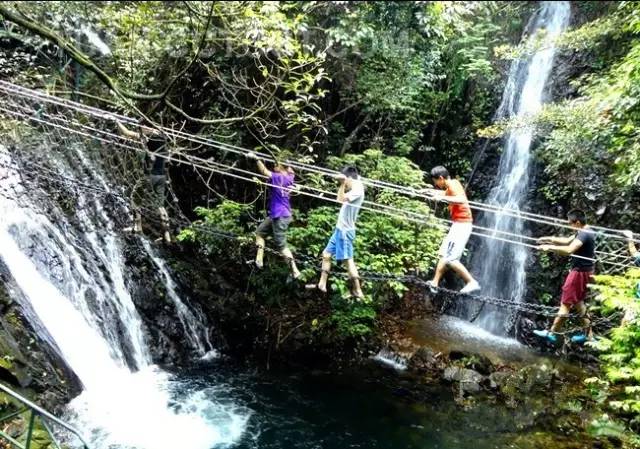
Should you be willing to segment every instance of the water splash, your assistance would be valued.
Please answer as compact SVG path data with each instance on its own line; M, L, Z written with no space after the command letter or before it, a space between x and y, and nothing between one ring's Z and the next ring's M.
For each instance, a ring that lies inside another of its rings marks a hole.
M147 240L142 239L143 246L153 262L164 281L165 286L169 297L175 305L177 314L185 332L185 335L191 345L198 353L201 357L205 357L209 354L216 354L211 352L213 348L208 335L208 331L201 318L186 306L180 297L177 292L175 283L164 260L159 257Z
M91 29L88 25L83 25L81 31L86 36L88 40L94 47L98 49L103 56L107 56L112 53L108 45L100 38L96 32Z
M407 368L407 358L399 354L398 354L387 348L383 348L376 355L372 357L372 359L385 365L389 366L398 371L405 371Z

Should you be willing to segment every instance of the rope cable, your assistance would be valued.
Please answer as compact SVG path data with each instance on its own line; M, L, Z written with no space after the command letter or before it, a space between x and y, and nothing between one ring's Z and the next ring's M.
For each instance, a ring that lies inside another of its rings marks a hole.
M50 176L34 170L28 174L34 174L37 178L49 180L53 182L63 182L68 183L72 186L89 192L93 194L118 198L127 204L128 198L123 195L74 178L59 174L53 170L49 170ZM499 306L509 307L525 313L548 316L555 316L556 311L555 307L529 303L518 303L503 299L478 295L466 295L479 301ZM206 225L178 219L170 218L171 223L181 226L188 226L196 229L201 232L218 237L237 240L241 243L251 241L252 237L221 230ZM428 285L424 279L414 275L398 275L378 273L362 269L360 278L377 281L409 283L426 288ZM158 213L149 207L139 206L140 214L150 221L159 223L163 220L157 217ZM25 173L24 165L37 166L42 169L39 165L27 161L23 165L14 163L14 166L0 161L0 166ZM307 257L299 257L296 261L300 266L306 267L311 263L317 264L317 258ZM454 290L438 287L438 291L444 292L456 296L465 296ZM265 251L283 258L281 253L266 246ZM0 193L7 198L14 200L16 199L8 196L5 191ZM340 276L347 276L347 273L334 273Z
M180 164L185 164L211 172L257 184L273 187L279 187L254 178L258 176L264 176L231 166L193 156L176 153L181 156L186 157L187 161L182 160L170 155L159 155L162 157ZM396 208L386 205L368 202L375 207L362 206L363 210L382 214L401 220L406 220L429 227L435 227L443 229L448 227L443 223L452 223L452 221L445 219ZM17 111L7 109L0 106L0 110L12 115L17 115L24 118L55 127L93 139L112 144L141 153L158 156L158 154L141 147L133 146L92 135L55 123L21 113ZM514 234L507 231L499 231L474 225L474 228L492 233L488 234L474 231L472 235L488 238L495 240L527 247L536 250L541 250L538 246L515 240L499 237L495 234L500 233L520 239L535 239L527 236ZM335 193L311 187L305 187L305 190L320 191L319 195L303 191L299 192L304 195L325 201L342 204L334 197ZM606 260L601 261L601 263L622 268L631 268L632 264L623 264ZM223 169L239 170L249 174L251 178L231 173ZM597 259L576 255L572 255L571 257L597 262ZM121 140L128 140L127 138L106 132L108 134ZM441 223L429 222L435 219ZM613 254L605 253L603 254L615 257ZM94 131L101 131L95 128L90 129ZM205 163L214 167L202 165ZM375 206L386 210L376 209ZM329 195L328 199L323 195ZM401 213L391 213L397 211Z
M16 93L35 99L42 99L52 103L96 116L103 119L118 119L142 128L153 129L140 124L134 119L80 103L46 94L9 83L5 81L0 81L0 90ZM469 200L469 205L476 209L487 212L498 213L517 218L573 230L567 223L560 223L560 219L483 203ZM227 151L245 155L251 151L244 148L202 137L165 127L160 127L164 132L175 137L180 137L198 143ZM388 189L401 194L433 201L433 200L447 202L446 200L419 193L415 189L387 182L363 178L364 183L375 187ZM325 175L334 175L338 173L334 170L294 161L287 160L292 167ZM600 234L614 239L629 240L618 230L595 225L591 225L593 229L600 230ZM258 153L263 159L276 162L272 156ZM640 240L634 240L640 244Z

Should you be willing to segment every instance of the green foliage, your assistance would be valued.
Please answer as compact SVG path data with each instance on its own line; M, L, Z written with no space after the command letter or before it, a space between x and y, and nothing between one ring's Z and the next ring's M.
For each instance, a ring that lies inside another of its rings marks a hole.
M362 274L372 272L402 276L415 270L427 272L437 263L437 252L443 233L427 205L417 200L370 188L366 192L366 200L415 212L428 217L413 223L402 216L396 217L366 210L368 206L364 206L358 222L355 259ZM390 299L401 297L407 289L406 285L396 281L376 282L364 281L365 301L357 302L349 298L349 285L344 277L335 274L343 269L335 266L331 281L331 315L317 331L332 332L340 339L365 335L374 330L377 311ZM314 207L300 202L301 210L296 212L295 219L288 232L289 244L300 264L305 281L315 280L318 275L319 257L335 227L338 205ZM206 230L224 231L247 235L247 243L251 240L247 217L250 207L232 201L226 200L211 209L200 208L196 210L201 219L180 234L179 240L198 243L207 254L228 256L230 247L235 246L228 240ZM349 154L342 158L329 158L329 165L336 168L349 164L356 165L364 177L397 183L419 188L425 187L420 169L406 158L384 155L381 150L370 149L359 155ZM251 279L251 285L259 299L268 304L281 304L296 296L290 294L294 286L286 284L287 268L284 263L266 263L267 267ZM308 177L304 185L335 191L336 187L322 177ZM296 207L298 202L295 197L292 204Z
M608 204L611 210L631 216L628 205L640 181L640 137L636 125L640 119L640 46L638 42L640 6L637 2L622 2L608 6L615 8L611 14L599 17L563 34L557 43L561 49L581 50L595 55L589 58L592 72L583 74L572 82L577 95L570 99L546 105L536 116L493 125L480 130L479 134L486 137L496 137L508 130L524 126L534 127L541 141L537 154L544 167L545 178L539 190L546 200L556 203L570 203L575 206L592 208L594 203L601 205ZM634 221L631 217L619 217L624 221Z
M361 273L372 272L402 276L414 270L425 272L431 269L437 261L437 251L443 232L437 225L435 218L428 218L421 223L413 223L401 217L397 218L368 210L365 203L359 219L355 246L356 260ZM396 281L378 282L365 282L363 287L366 297L364 301L356 306L342 298L348 294L349 286L344 278L333 276L331 281L332 303L337 306L332 313L332 320L340 334L347 336L361 335L372 331L376 313L390 298L402 296L407 289L406 285ZM384 156L380 150L370 149L359 155L350 154L342 158L330 158L327 163L335 169L346 164L356 165L364 177L413 186L417 188L424 187L421 171L407 159L394 156ZM298 216L300 225L290 229L290 241L298 253L305 253L315 258L322 252L335 225L337 208L324 206L309 210ZM422 202L370 188L366 192L366 200L430 216L432 211ZM310 280L318 275L316 266L311 266L303 272L305 278ZM316 186L326 189L332 189L322 180L315 178Z
M601 352L602 367L603 375L600 379L589 379L588 384L593 396L600 402L606 403L609 407L617 413L627 417L632 428L637 432L640 415L640 353L638 349L640 345L640 324L637 317L640 311L639 301L637 297L637 289L640 282L640 269L632 269L624 276L613 276L605 275L595 276L596 284L594 288L599 292L598 299L602 303L605 313L615 309L624 311L626 317L634 317L630 321L612 330L607 337L600 338L595 345ZM596 431L616 431L621 429L617 423L615 426L595 426Z
M335 327L337 334L344 338L349 338L366 336L370 334L374 326L376 315L375 309L367 304L357 303L339 298L332 300L332 314L329 321Z
M228 249L235 246L232 239L223 236L224 232L230 235L239 234L245 234L247 228L245 224L248 220L248 214L250 206L229 200L224 200L214 208L197 207L195 210L200 219L193 222L191 226L183 229L177 237L178 241L185 242L199 243L203 252L209 255L219 255L234 256Z

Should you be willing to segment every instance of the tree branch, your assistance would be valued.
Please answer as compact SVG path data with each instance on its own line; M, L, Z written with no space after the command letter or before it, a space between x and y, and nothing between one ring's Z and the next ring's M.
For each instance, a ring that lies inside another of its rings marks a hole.
M197 60L206 41L206 37L209 29L213 14L215 2L211 2L211 6L209 12L205 26L195 54L191 60L173 79L168 85L161 95L161 99L164 101L167 96L175 85L177 81L185 75ZM152 112L155 112L157 110L157 106L153 108Z
M0 2L0 14L7 20L25 28L30 31L52 42L67 53L73 59L79 64L96 75L99 79L112 90L120 95L131 99L142 100L157 100L162 99L162 94L155 94L145 95L120 89L115 81L110 77L101 69L85 54L58 34L51 30L33 21L22 14L18 15Z

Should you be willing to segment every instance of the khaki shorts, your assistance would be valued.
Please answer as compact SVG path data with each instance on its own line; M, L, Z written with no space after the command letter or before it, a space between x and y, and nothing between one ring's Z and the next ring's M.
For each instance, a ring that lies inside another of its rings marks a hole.
M274 219L268 217L257 227L256 234L264 239L272 232L274 244L279 250L283 250L287 245L286 233L293 217L282 217Z
M439 253L440 257L447 262L454 262L459 261L463 254L467 243L470 237L474 225L470 222L454 222L442 244Z

